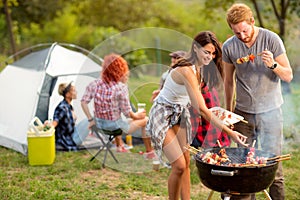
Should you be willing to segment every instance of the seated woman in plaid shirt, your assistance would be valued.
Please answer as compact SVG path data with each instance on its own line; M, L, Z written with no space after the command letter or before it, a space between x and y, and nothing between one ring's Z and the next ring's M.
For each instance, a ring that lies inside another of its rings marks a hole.
M142 137L146 150L145 157L151 159L155 157L150 138L146 136L145 128L148 118L145 110L138 112L133 112L130 103L127 82L129 74L129 69L126 60L119 55L115 54L110 54L104 57L104 61L102 67L101 77L88 85L84 94L81 100L81 106L89 121L89 128L96 124L98 128L113 131L120 128L124 133L131 134L140 128L142 128ZM121 135L116 137L117 152L127 152L123 145ZM94 100L94 119L90 111L88 105L93 98ZM123 119L121 115L122 113L129 119Z

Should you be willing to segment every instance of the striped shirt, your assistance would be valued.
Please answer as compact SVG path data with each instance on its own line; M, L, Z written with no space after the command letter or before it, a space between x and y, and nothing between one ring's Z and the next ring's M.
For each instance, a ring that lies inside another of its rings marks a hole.
M94 114L96 118L104 119L113 121L121 118L121 113L128 117L131 110L128 90L127 85L121 82L113 82L107 83L102 80L98 79L89 84L86 88L85 92L81 100L87 103L89 103L93 98L94 102Z

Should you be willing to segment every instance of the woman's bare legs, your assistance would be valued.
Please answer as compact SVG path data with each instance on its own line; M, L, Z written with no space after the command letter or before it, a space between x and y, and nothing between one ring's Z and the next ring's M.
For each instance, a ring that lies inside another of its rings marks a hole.
M151 139L148 135L148 137L144 136L146 137L142 137L143 142L145 146L146 152L152 152L153 150L151 143Z
M123 144L121 136L116 136L115 138L116 146L119 147L123 146Z
M189 151L185 151L184 154L186 165L182 179L181 186L181 199L190 199L190 166L189 168L190 162L190 155Z
M148 120L148 117L145 117L145 119L136 120L132 120L128 123L130 123L130 127L128 133L128 134L132 134L135 131L139 129L141 129L142 133L142 138L145 146L146 152L150 152L154 150L153 149L151 143L151 138L148 136L146 136L146 132L145 127Z
M182 151L184 156L185 162L185 167L184 173L182 178L181 189L181 199L190 199L190 152L185 148L188 144L187 145L186 130L185 128L180 128L178 129L176 137L177 137Z
M190 181L189 158L189 152L185 150L182 144L186 143L185 129L180 129L177 125L167 131L166 137L164 141L163 148L164 153L170 162L172 167L171 172L168 179L168 191L170 200L178 200L181 195L181 200L190 200Z

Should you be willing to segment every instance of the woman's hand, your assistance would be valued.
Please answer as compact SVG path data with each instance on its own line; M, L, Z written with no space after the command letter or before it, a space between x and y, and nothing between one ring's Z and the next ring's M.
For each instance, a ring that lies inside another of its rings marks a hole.
M158 90L154 90L152 93L152 95L150 101L152 104L154 100L156 97L157 97L160 92L159 88Z
M91 130L91 129L95 124L96 126L95 119L93 119L93 120L89 122L88 127L89 130Z
M144 119L146 116L146 111L144 108L144 110L137 112L130 111L130 115L129 113L130 118L134 119L132 120L137 120Z
M141 111L135 113L136 119L144 119L146 116L146 110L145 109Z
M49 120L45 120L44 122L44 126L54 127L54 129L57 125L59 123L56 121Z
M247 137L236 131L233 131L232 136L231 134L231 139L232 137L233 141L245 147L247 147L250 145L245 143L247 138Z

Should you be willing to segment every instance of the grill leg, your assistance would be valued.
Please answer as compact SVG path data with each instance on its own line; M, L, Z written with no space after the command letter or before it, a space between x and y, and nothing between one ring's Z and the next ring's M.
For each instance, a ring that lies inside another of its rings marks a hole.
M263 191L267 199L268 200L272 200L269 194L266 189L264 190Z
M211 200L212 197L214 192L215 191L211 190L207 199L207 200Z
M230 200L231 196L230 194L226 193L222 193L222 194L224 198L223 200ZM215 191L211 190L207 199L207 200L211 200L213 196L214 192Z
M227 194L224 194L224 200L230 200L231 195Z

